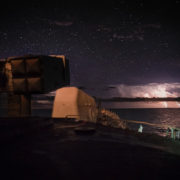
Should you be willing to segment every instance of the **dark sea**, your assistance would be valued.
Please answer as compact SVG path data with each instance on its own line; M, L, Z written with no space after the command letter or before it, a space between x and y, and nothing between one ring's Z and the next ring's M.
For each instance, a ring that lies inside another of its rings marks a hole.
M131 109L111 109L111 111L116 112L122 119L129 120L141 121L150 123L155 124L162 125L162 127L151 126L149 125L143 125L142 123L143 128L143 132L154 133L165 137L167 128L163 126L179 127L180 129L180 108L155 108L149 109L147 108L143 109L139 108L137 109L133 108ZM128 123L128 127L133 130L138 131L140 124L132 123Z

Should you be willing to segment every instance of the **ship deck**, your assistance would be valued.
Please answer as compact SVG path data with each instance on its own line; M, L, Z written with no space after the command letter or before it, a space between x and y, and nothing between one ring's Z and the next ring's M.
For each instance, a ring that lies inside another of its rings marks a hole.
M180 174L179 167L180 157L179 147L180 149L180 142L150 134L140 133L128 130L124 130L101 126L102 125L93 124L82 122L75 122L72 120L33 118L21 118L20 120L17 118L6 119L0 118L1 137L0 160L1 173L0 175L1 179L42 179L44 180L49 179L113 179L168 179L177 178ZM36 121L39 126L36 127ZM27 123L23 121L27 119Z

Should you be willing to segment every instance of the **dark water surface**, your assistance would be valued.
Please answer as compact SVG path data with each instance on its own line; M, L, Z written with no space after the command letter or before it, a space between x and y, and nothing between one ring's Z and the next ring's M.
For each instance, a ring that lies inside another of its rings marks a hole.
M143 121L150 123L157 124L161 124L162 126L162 127L155 127L151 126L143 125L143 131L145 132L156 133L160 135L165 135L166 128L164 127L163 126L166 125L167 125L175 127L180 127L180 109L178 108L172 109L174 108L163 108L141 109L137 108L139 109L111 109L112 111L117 113L120 117L120 118L128 120ZM138 124L134 124L130 123L129 126L131 128L137 131L140 125Z

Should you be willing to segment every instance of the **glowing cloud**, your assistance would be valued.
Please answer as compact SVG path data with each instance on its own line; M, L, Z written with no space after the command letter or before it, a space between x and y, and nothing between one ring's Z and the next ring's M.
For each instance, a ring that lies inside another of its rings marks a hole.
M145 97L149 98L158 97L179 97L180 95L180 83L150 83L150 84L131 86L133 85L127 85L121 84L116 86L116 91L112 91L112 96L129 97ZM117 95L114 94L116 93Z

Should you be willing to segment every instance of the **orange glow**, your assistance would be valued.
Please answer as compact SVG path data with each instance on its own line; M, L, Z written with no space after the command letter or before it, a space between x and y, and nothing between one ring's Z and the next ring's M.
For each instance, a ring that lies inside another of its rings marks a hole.
M113 102L109 103L103 102L102 105L103 107L112 109L115 108L113 109L124 108L180 108L180 102L179 104L175 101L166 101L160 102L162 101L157 102L153 102L153 101L151 102Z

